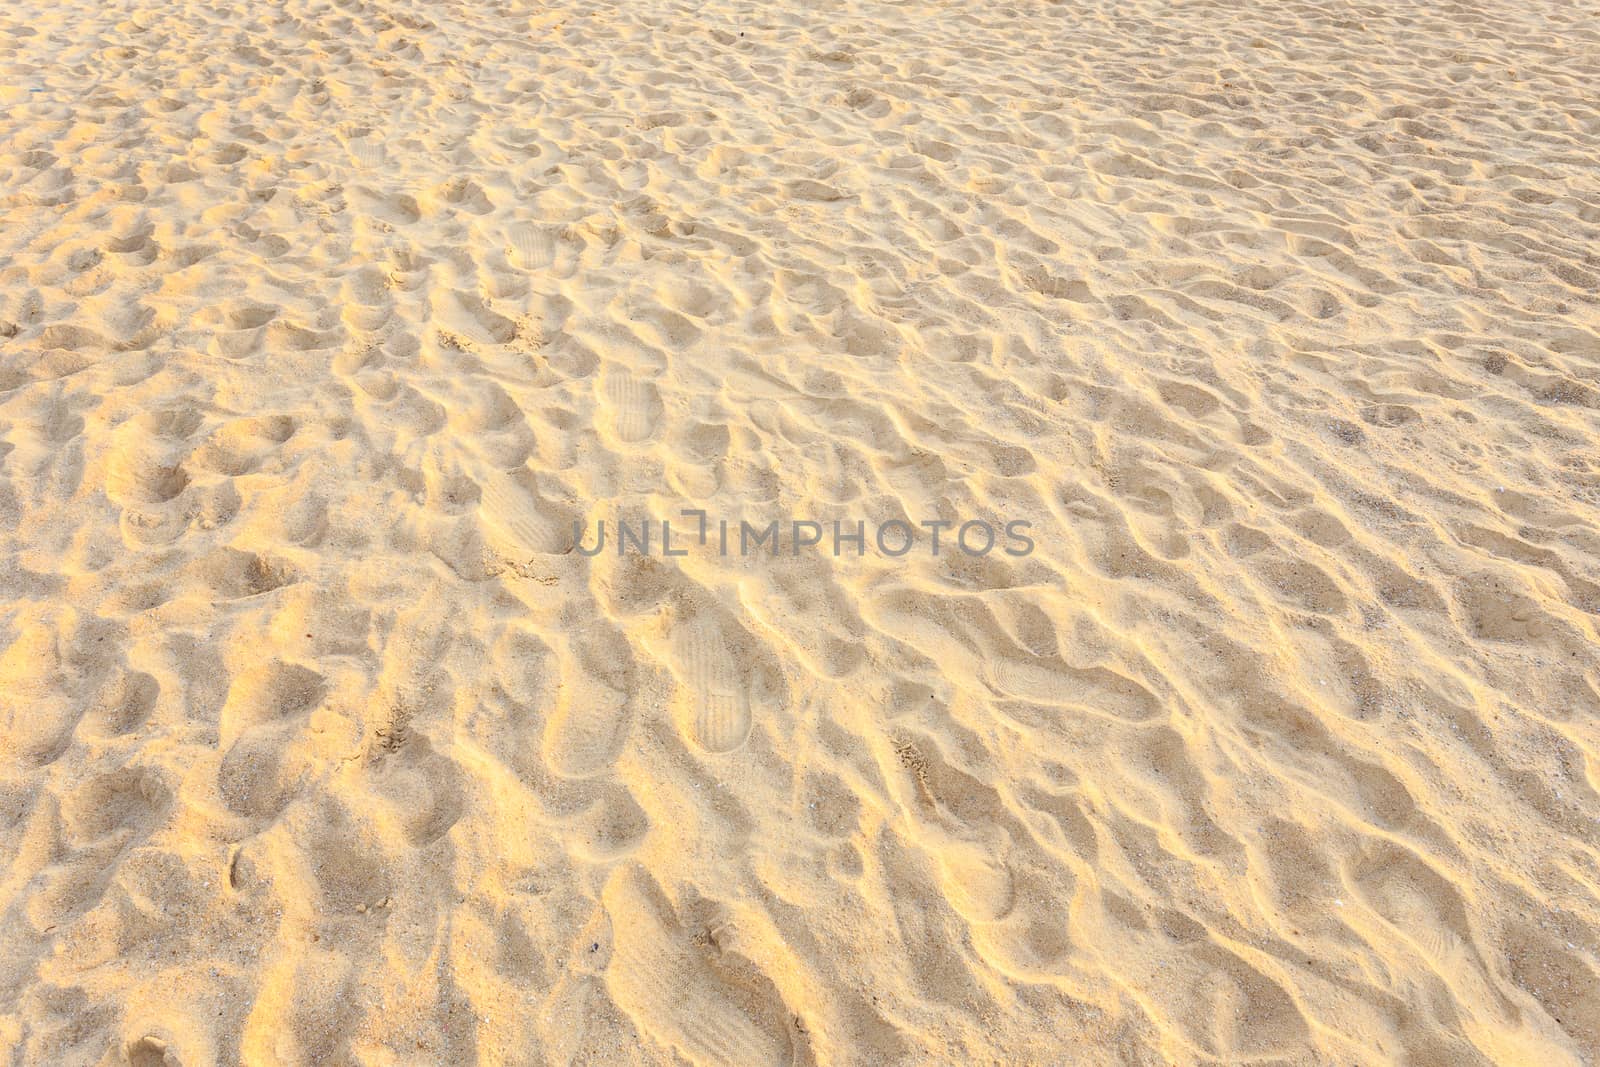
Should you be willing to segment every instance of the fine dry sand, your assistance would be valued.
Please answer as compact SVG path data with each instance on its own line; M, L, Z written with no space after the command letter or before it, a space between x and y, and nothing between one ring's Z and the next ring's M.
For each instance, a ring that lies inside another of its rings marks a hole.
M11 0L0 15L0 1064L1254 1064L1579 1065L1600 1048L1600 9L1581 3L873 3ZM731 519L1031 521L1031 556L575 553L571 525L693 507Z

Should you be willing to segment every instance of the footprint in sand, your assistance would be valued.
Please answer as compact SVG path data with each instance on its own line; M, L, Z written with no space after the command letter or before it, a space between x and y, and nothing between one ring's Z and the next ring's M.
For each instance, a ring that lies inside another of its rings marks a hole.
M662 404L658 390L652 383L639 379L627 370L618 369L608 372L602 379L602 407L608 411L613 432L622 441L632 443L646 440L653 436L662 410Z
M743 669L734 654L722 627L714 617L702 614L680 623L671 637L672 668L681 686L676 702L680 721L686 723L696 742L707 751L721 753L732 751L745 743L752 725L751 672Z
M608 881L601 896L615 936L614 949L605 973L605 982L615 1002L644 1032L693 1063L751 1067L791 1063L792 1052L787 1032L781 1028L778 1004L760 1020L749 1010L756 991L742 988L713 965L680 926L672 908L648 874L631 865L617 870Z
M532 554L564 554L573 548L573 514L568 508L543 500L534 485L532 472L524 467L510 473L491 471L480 479L480 513L489 542L494 549L515 562L526 562Z
M519 223L509 229L510 260L513 266L526 271L542 271L550 269L555 259L555 237L550 228L530 223Z
M368 171L378 171L385 165L387 158L386 150L382 141L369 134L365 136L353 137L346 141L347 151L358 168Z
M638 689L633 654L626 639L616 627L599 622L562 644L557 661L560 679L558 700L545 726L542 752L550 767L563 777L578 778L596 775L610 767L627 738L631 696Z

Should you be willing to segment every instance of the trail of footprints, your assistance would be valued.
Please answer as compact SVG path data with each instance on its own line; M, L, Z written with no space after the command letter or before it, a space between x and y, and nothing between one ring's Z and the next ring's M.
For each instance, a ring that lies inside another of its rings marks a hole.
M859 1046L892 1062L992 1061L1015 1039L1077 1036L1133 1060L1339 1058L1307 1043L1355 1018L1416 1062L1481 1062L1457 1019L1554 1036L1537 1054L1597 1046L1592 898L1518 856L1565 856L1593 808L1571 727L1594 702L1593 272L1581 265L1597 215L1569 160L1593 153L1592 106L1557 100L1591 31L1530 51L1518 13L1315 6L1271 28L1263 14L1195 7L1210 30L1263 45L1187 60L1195 26L1134 4L1137 33L1087 12L964 14L958 55L922 14L889 29L773 10L770 30L713 3L669 31L633 11L589 19L581 47L523 10L347 4L339 16L360 45L333 66L299 35L327 21L294 2L233 47L281 95L205 96L237 79L201 47L220 10L84 13L72 62L35 63L42 34L8 13L0 53L22 81L92 67L104 82L69 111L51 110L70 86L9 99L1 167L0 464L9 614L4 714L19 777L60 797L65 844L48 841L50 799L21 803L7 840L21 870L16 943L40 939L34 1062L131 1053L207 1063L218 1050L145 1034L147 998L118 985L135 930L181 933L180 963L222 952L140 904L151 867L236 893L207 917L268 958L283 944L340 947L229 1004L219 1049L312 1063L397 1037L393 987L370 993L321 977L405 955L386 915L443 943L480 935L481 909L436 869L492 870L518 887L494 923L508 932L473 966L437 963L438 1013L456 1020L467 983L522 998L588 907L610 924L589 1005L652 1057L728 1064L807 1063L797 1014L714 930L696 927L694 895L740 897L778 930L829 1026L816 1036L844 1063ZM853 511L1036 504L1063 531L1042 562L944 560L845 591L843 570L721 573L656 561L656 570L577 561L571 527L590 499L682 488L786 504L781 487ZM1299 56L1352 40L1386 61L1450 60L1455 94L1428 107L1387 102L1417 93L1345 54L1332 98L1271 44L1289 32ZM729 825L653 875L627 859L671 832L662 796L691 787L724 797L703 825ZM1527 821L1494 824L1401 762L1438 744L1471 747L1480 790ZM236 849L221 873L164 850L171 819L232 819L207 827ZM1468 664L1450 700L1359 649L1379 632L1395 658ZM1429 535L1428 500L1498 485L1471 522ZM981 125L880 90L940 84L980 105ZM407 71L432 69L470 42L486 57L475 81L435 86ZM795 726L787 685L837 684L838 711ZM1465 122L1475 107L1516 137L1519 160L1503 164ZM817 832L795 833L785 778L827 783L800 814ZM145 83L150 65L217 76L189 93ZM215 756L215 805L175 771ZM112 765L148 730L167 762ZM31 550L60 541L73 569L49 574ZM1034 155L1036 145L1102 143L1079 160ZM1380 727L1406 736L1378 752L1348 742ZM1382 196L1354 195L1345 174L1377 170ZM1259 679L1327 668L1302 693ZM453 573L431 585L402 572L419 558ZM1029 73L1081 107L1043 106ZM486 662L525 678L482 692ZM356 116L331 139L314 136L333 111ZM1042 485L1047 462L1091 486ZM309 871L314 908L281 887ZM995 400L981 429L962 402ZM851 145L846 161L820 159L818 145Z

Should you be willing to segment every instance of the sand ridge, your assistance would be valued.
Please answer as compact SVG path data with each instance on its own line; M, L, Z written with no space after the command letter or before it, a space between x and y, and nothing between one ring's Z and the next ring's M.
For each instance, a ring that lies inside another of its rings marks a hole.
M1075 4L326 1L24 2L0 10L0 1039L11 1063L962 1063L1587 1064L1600 1051L1600 653L1600 259L1600 26L1589 4ZM582 555L573 526L692 509L754 521L1029 520L1033 553Z

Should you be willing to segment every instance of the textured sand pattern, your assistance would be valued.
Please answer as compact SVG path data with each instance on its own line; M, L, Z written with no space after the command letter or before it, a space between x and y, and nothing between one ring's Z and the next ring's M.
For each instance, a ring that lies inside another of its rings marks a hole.
M1588 1064L1600 1052L1600 8L1582 3L876 3L19 0L0 11L0 1064L1040 1064ZM670 518L686 506L735 520L1031 520L1032 556L625 556L574 552L572 520Z

